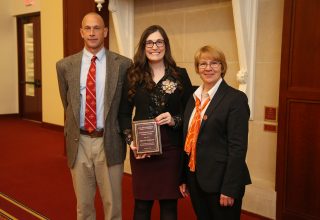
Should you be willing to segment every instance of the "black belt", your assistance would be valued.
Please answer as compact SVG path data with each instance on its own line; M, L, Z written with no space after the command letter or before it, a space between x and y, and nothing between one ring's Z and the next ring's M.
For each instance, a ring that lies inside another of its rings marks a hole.
M96 130L92 131L91 133L85 130L80 129L80 134L85 135L86 135L92 138L103 137L104 129Z

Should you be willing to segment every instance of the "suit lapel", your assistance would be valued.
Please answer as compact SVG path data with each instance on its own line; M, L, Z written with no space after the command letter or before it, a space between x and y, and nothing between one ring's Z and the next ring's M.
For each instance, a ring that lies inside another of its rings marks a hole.
M119 75L119 65L116 65L118 61L117 62L117 57L113 56L115 55L106 50L106 72L105 87L104 106L104 117L105 121L108 114L109 113L113 98L115 94L116 89Z
M82 52L81 52L77 54L76 54L72 60L71 62L70 69L71 76L69 89L70 91L70 97L73 97L70 99L73 112L75 118L78 126L80 126L80 76L81 68Z
M208 108L206 110L204 117L206 117L206 119L201 122L200 132L205 125L208 118L213 114L214 114L214 108L215 110L220 103L226 93L228 86L224 80L223 80L220 85L216 93L213 97L213 98L209 104Z

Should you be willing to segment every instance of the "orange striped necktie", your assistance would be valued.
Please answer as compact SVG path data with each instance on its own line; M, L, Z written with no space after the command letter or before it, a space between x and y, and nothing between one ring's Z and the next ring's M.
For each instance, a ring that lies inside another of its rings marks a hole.
M193 118L187 135L185 144L184 148L185 152L189 155L189 163L188 165L190 169L190 171L194 172L195 171L196 159L196 145L200 128L201 122L201 113L205 107L206 107L210 100L209 96L204 102L202 106L201 107L201 103L200 98L196 97L196 111Z
M96 64L95 62L97 58L96 56L93 56L91 60L91 64L88 72L86 86L86 98L85 119L85 126L86 130L90 133L96 130L97 123L96 110Z

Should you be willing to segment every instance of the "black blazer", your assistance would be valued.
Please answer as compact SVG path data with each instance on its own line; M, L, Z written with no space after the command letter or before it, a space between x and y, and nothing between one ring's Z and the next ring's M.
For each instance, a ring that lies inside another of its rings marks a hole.
M151 110L151 106L155 106L154 101L151 97L149 92L144 88L144 84L138 85L136 89L136 93L132 100L128 100L128 83L126 78L123 88L122 97L119 110L119 122L121 130L124 131L132 128L132 119L133 109L135 106L135 112L133 120L134 121L138 120L153 119L161 113L168 112L173 116L179 116L182 120L183 116L185 107L189 99L192 94L192 87L191 82L187 73L186 69L182 68L176 67L176 71L179 77L175 77L168 69L165 76L157 83L162 83L162 80L169 79L175 82L179 81L182 89L176 89L173 93L169 94L162 94L163 99L161 104L161 108L153 110ZM183 147L182 130L182 125L175 127L171 127L167 125L163 125L161 132L165 131L167 138L172 146L176 146ZM161 135L162 140L164 135Z
M249 172L245 161L247 149L248 137L248 123L250 112L246 95L242 92L231 87L223 80L205 112L206 117L202 121L196 147L196 169L195 174L200 187L206 192L220 193L235 198L240 198L243 196L245 185L251 183ZM185 140L187 134L190 117L195 106L195 102L192 96L186 106L184 117L183 135ZM188 165L189 159L185 153L185 162L184 160L185 171L184 175L186 175L189 169Z

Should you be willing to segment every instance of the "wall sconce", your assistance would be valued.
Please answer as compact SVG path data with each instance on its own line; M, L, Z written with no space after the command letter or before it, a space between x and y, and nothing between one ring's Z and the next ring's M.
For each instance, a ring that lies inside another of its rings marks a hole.
M98 10L101 11L102 5L105 1L106 0L94 0L97 5Z

